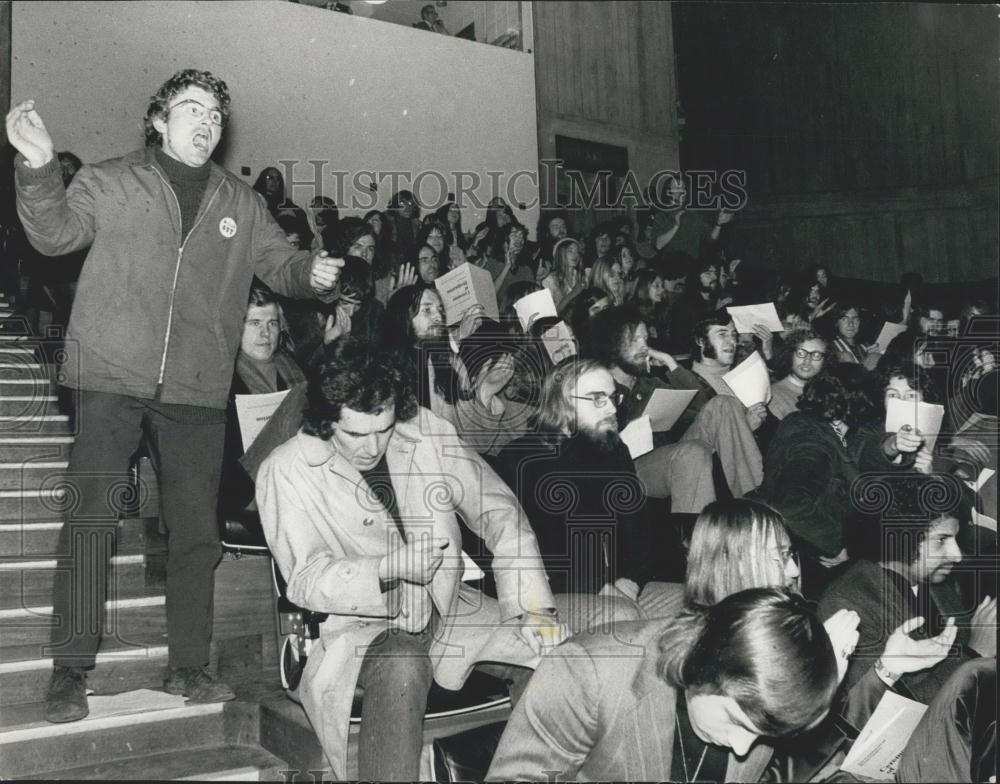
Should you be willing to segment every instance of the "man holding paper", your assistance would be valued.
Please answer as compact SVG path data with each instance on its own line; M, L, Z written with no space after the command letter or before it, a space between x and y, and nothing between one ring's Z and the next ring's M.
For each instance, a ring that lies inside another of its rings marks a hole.
M940 478L911 473L887 480L884 475L869 478L871 493L860 486L857 497L885 499L881 512L881 551L868 559L856 561L827 587L820 600L819 612L822 619L845 607L860 614L860 640L851 659L845 682L848 692L847 716L859 728L874 710L872 678L925 704L930 702L952 673L963 663L977 656L996 657L996 599L985 595L970 612L960 594L953 572L964 558L957 540L965 515L959 507L959 494L944 492Z
M640 313L632 307L610 309L595 317L583 350L612 369L623 402L617 415L621 430L648 414L655 433L655 450L637 459L636 466L652 497L671 497L673 511L700 512L707 502L708 488L700 477L707 477L711 471L712 452L717 454L731 492L739 496L757 487L762 479L762 459L740 401L728 396L711 397L711 391L702 389L696 376L678 364L671 355L651 349L648 344L648 328ZM708 500L715 500L713 482Z

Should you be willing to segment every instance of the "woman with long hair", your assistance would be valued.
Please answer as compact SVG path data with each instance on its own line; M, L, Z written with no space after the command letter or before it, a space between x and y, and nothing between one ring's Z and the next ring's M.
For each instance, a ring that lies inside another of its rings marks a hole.
M600 289L606 293L613 307L623 305L625 298L625 286L624 275L621 264L610 255L595 261L590 278L590 285Z
M541 281L543 286L551 292L557 309L561 313L569 304L573 297L585 287L585 277L583 271L583 262L581 245L576 239L567 237L557 243L553 252L553 263L551 273Z
M453 419L454 415L448 408L454 406L460 396L468 394L468 388L458 372L458 361L451 347L445 322L445 313L441 299L434 287L418 284L399 289L390 297L381 329L381 343L386 348L397 351L409 360L411 366L407 370L410 379L415 388L418 404L447 419ZM458 345L481 324L482 317L481 308L471 308L454 331L455 341Z
M453 201L449 201L433 213L435 219L448 227L452 237L451 243L464 253L469 249L469 239L465 236L462 225L462 215L460 207Z

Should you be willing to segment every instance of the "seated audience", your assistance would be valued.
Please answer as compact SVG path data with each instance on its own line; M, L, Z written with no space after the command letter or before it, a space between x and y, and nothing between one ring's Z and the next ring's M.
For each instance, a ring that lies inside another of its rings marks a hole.
M692 333L693 338L692 371L700 380L702 387L711 395L736 396L723 377L727 373L736 365L737 347L737 334L731 318L727 312L720 312L695 324ZM749 407L742 406L750 429L756 432L761 431L768 414L767 403L761 402Z
M624 304L625 294L625 282L621 264L610 254L595 261L590 278L591 286L601 289L607 295L612 306L619 306Z
M682 293L671 300L669 315L669 336L668 349L671 353L683 353L689 351L689 341L696 324L715 315L718 303L718 267L714 261L702 259L692 265Z
M517 362L523 355L524 340L513 335L501 324L485 319L482 324L462 342L459 351L459 361L468 381L469 392L456 396L454 409L445 409L446 416L467 445L484 455L496 456L506 444L528 430L528 424L535 414L533 407L509 398L505 394L513 379Z
M415 250L416 237L420 229L420 209L412 192L408 190L402 190L393 194L388 204L384 215L388 223L393 254L393 261L397 266L404 261L409 259Z
M449 410L467 390L457 369L458 363L446 330L444 309L440 296L434 288L421 285L412 285L398 290L390 298L382 328L381 343L387 348L398 352L406 364L405 372L416 391L416 403L450 420L455 415ZM478 327L482 316L482 307L470 309L453 333L457 345Z
M313 198L306 213L313 235L312 248L315 252L331 245L336 233L340 218L339 210L335 202L332 198L319 195Z
M433 680L450 689L459 689L473 666L484 658L529 668L536 665L545 643L558 643L562 634L535 541L514 496L474 451L464 448L451 426L417 406L395 359L364 344L346 341L334 345L311 377L302 431L274 451L262 464L257 477L257 503L270 550L285 579L289 599L304 608L327 614L297 690L335 778L346 779L349 720L356 685L363 689L357 772L363 780L412 780L418 778L427 696ZM460 582L462 566L460 518L492 552L499 602ZM446 492L432 490L443 482Z
M638 618L635 601L642 586L657 573L662 561L655 545L658 524L648 519L644 491L626 446L620 439L614 405L615 385L607 369L594 360L568 358L551 370L544 380L541 403L534 429L506 446L496 461L498 471L518 497L536 534L551 586L559 603L569 593L574 601L559 604L561 615L575 633L603 619Z
M430 244L418 244L416 254L412 261L413 266L416 270L420 284L424 286L433 286L434 281L443 274L446 270L443 266L440 254Z
M790 334L783 346L781 355L777 358L778 372L782 377L771 385L771 398L766 407L779 421L797 410L797 403L807 382L823 370L827 352L827 342L816 333L810 330L798 330Z
M496 233L495 244L488 248L482 264L493 276L494 284L498 297L502 297L507 288L517 282L536 282L536 273L533 264L531 251L527 245L527 235L525 227L520 222L512 222Z
M313 236L306 213L303 209L294 203L286 192L284 179L280 171L274 167L267 167L262 170L252 188L263 197L269 213L276 219L284 215L293 219L297 232L300 236L300 243L302 248L311 248Z
M610 222L604 221L596 225L590 232L587 238L584 254L584 266L590 270L597 261L608 258L613 246L613 228Z
M426 245L432 248L440 259L441 274L467 261L465 255L455 241L450 229L446 223L440 221L432 215L429 219L425 220L417 237L417 246L421 247Z
M880 696L869 691L862 694L855 688L864 679L880 679L886 686L926 705L961 664L977 656L996 657L996 600L987 596L970 615L959 592L953 570L964 558L957 539L966 520L958 500L959 494L950 490L940 477L915 474L891 479L871 477L871 486L859 488L858 497L873 503L881 502L881 552L877 557L855 561L823 591L818 610L822 618L846 606L860 615L860 639L847 671L848 713L859 730L873 710ZM895 630L886 640L886 630Z
M831 342L834 355L837 362L859 364L871 371L881 358L876 345L861 344L859 337L862 327L862 321L859 308L850 301L839 302L824 319L825 329Z
M541 281L542 286L551 292L557 311L561 314L565 312L573 298L586 286L586 279L583 270L583 262L580 242L570 237L557 241L553 251L552 271Z
M238 462L245 450L235 403L236 395L268 394L289 389L305 380L301 369L284 344L286 335L281 309L274 294L263 283L255 282L251 288L244 326L226 411L226 434L222 476L219 494L219 509L222 516L239 516L254 500L254 483Z
M733 214L725 210L716 212L699 209L689 209L689 203L687 187L683 176L669 177L665 185L666 191L658 201L665 208L655 210L652 226L655 249L659 251L667 246L673 251L680 251L692 257L698 257L706 247L718 242L721 234L721 228L732 220Z
M469 246L469 241L464 232L461 218L462 216L461 209L455 201L450 200L443 205L433 214L436 219L448 228L452 239L452 243L464 254L467 250Z
M851 496L851 487L859 472L857 460L848 448L848 437L871 418L873 408L866 371L858 365L833 364L808 381L798 402L798 410L781 421L765 454L763 480L759 493L782 514L802 557L803 583L807 595L815 595L828 578L823 573L848 559L847 545L850 538L857 535L858 524Z
M838 662L826 631L801 597L780 589L756 589L733 594L711 608L688 611L677 618L614 624L614 633L596 631L576 636L545 657L510 718L487 776L487 780L694 781L759 781L763 777L773 752L766 739L795 735L821 722L828 712L838 685Z
M615 383L615 406L619 430L623 430L634 420L642 415L655 389L696 389L697 385L687 370L683 368L669 355L649 348L647 328L634 308L612 308L597 315L586 332L587 340L581 347L581 354L594 358L610 370ZM635 459L636 470L651 497L671 498L671 511L697 513L715 497L711 465L712 446L704 440L688 435L689 425L698 413L697 395L670 433L654 435L655 449ZM651 374L654 365L666 370L662 378Z

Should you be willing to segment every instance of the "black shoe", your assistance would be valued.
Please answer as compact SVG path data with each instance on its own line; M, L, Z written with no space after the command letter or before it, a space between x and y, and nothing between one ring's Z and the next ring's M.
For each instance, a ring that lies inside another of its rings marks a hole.
M86 717L89 713L86 691L86 674L82 668L57 666L53 670L50 681L46 700L45 719L53 723L60 723L77 721Z
M212 703L229 701L234 699L236 695L230 687L222 682L216 680L210 675L205 667L188 667L171 670L169 677L164 681L164 689L171 694L178 694L187 697L189 701L200 703Z

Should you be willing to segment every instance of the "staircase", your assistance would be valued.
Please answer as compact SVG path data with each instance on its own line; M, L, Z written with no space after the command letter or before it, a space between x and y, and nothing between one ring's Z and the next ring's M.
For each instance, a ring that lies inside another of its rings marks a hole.
M53 661L46 653L53 624L52 591L57 575L55 558L61 526L60 506L67 491L61 481L72 442L71 419L60 407L54 389L56 368L42 360L56 354L48 340L30 335L23 321L15 318L6 299L0 296L0 623L0 778L36 779L283 780L287 763L261 746L261 703L281 703L270 572L266 557L225 558L216 573L216 625L212 648L212 666L238 691L236 702L210 705L133 706L123 715L92 716L80 722L56 725L43 721L44 697ZM164 584L165 538L159 533L154 491L143 509L119 523L112 564L105 638L87 686L98 695L114 695L141 689L161 691L167 660Z

